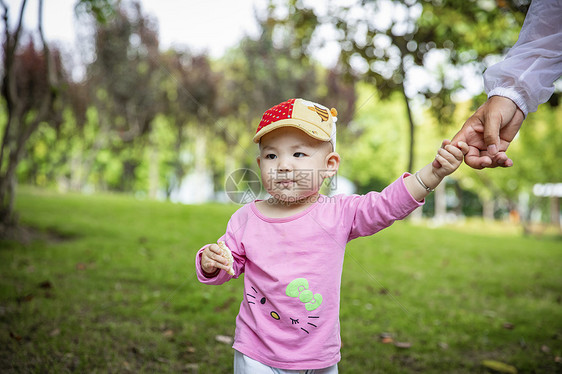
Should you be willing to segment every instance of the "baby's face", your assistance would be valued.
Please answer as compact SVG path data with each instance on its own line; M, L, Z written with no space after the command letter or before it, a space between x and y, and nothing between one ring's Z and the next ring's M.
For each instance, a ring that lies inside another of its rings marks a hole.
M312 138L299 129L291 127L283 127L269 132L261 138L258 162L261 172L262 183L269 194L279 200L291 203L305 198L318 192L328 169L328 161L333 154L331 143Z

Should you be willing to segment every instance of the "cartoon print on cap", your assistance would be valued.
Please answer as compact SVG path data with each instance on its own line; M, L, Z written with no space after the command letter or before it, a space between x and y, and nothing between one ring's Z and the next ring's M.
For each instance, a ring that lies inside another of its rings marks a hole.
M319 107L319 106L315 104L313 107L309 106L307 107L308 109L316 112L320 117L322 122L327 121L329 118L329 113L327 109Z

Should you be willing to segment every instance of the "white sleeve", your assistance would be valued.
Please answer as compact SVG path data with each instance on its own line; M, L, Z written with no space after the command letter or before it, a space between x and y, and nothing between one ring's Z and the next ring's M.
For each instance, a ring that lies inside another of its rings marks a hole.
M546 102L554 91L554 83L562 74L562 0L533 0L527 14L517 42L509 51L504 60L488 68L484 74L484 85L489 97L497 95L507 97L514 101L526 116L530 112L536 111L539 104Z

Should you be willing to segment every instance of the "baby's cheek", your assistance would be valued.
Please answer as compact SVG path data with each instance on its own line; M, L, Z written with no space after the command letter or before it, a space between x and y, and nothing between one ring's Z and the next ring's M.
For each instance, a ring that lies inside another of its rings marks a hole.
M262 169L261 176L260 174L263 187L267 190L271 188L272 184L272 178L274 171L271 170L267 171L263 171Z

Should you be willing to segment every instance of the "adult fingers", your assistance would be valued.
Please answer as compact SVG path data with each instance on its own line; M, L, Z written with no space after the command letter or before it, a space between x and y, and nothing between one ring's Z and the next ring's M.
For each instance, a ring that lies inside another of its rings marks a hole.
M482 169L488 167L492 165L492 161L490 157L486 155L482 155L479 149L474 147L469 147L468 151L464 158L466 164L471 167L475 169Z
M497 153L500 141L499 135L501 124L502 117L500 113L491 110L484 113L484 141L487 148L488 153L493 156Z
M525 118L523 113L518 107L514 113L513 117L511 119L506 125L501 128L500 133L500 138L502 142L505 141L509 144L512 141L519 131ZM500 143L500 149L502 146Z
M506 153L509 146L511 142L504 140L500 131L500 143L499 150L497 154L493 156L488 155L492 160L492 165L502 167L508 167L513 166L513 161L508 157ZM485 151L482 153L487 154L487 152Z
M466 155L468 153L469 149L469 147L467 143L463 142L458 142L457 147L459 147L463 155Z
M509 167L513 166L513 161L509 158L505 152L504 152L499 151L493 158L492 156L492 163L496 165L502 167Z
M484 140L489 154L493 156L499 151L500 143L500 129L507 126L508 128L515 127L518 121L517 130L514 132L517 133L522 121L522 114L514 102L508 98L500 96L492 96L487 101L482 108L483 108L484 129Z

